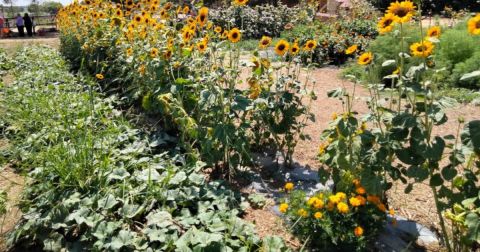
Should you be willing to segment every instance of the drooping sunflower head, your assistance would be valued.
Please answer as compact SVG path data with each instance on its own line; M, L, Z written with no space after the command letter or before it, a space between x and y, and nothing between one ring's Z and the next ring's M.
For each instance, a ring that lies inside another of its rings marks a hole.
M425 58L431 55L433 51L434 47L434 45L432 42L428 41L422 41L424 42L420 42L412 44L410 47L411 52L413 56Z
M207 22L208 17L208 13L209 9L206 7L202 7L199 11L199 13L197 17L197 21L202 28Z
M430 28L429 28L427 32L427 36L430 37L432 37L439 38L441 34L441 28L438 26L434 26Z
M349 47L345 50L345 54L350 55L356 52L358 48L358 46L357 45L353 45Z
M406 0L401 2L395 1L397 2L392 2L388 8L387 13L393 14L394 15L398 18L398 22L403 23L410 21L412 17L415 13L415 7L413 3L409 0Z
M264 49L268 47L271 43L272 42L272 38L267 36L262 36L262 37L259 43L259 48Z
M233 0L233 4L237 6L243 6L247 4L248 0Z
M296 55L300 52L300 48L298 44L298 43L295 42L292 46L290 50L291 55Z
M289 44L286 40L282 39L280 41L279 40L275 46L275 49L274 49L276 53L280 56L286 55L285 54L289 49L290 45Z
M370 64L373 60L373 54L370 52L366 52L362 54L358 59L358 64L362 65L366 65Z
M172 54L172 50L168 49L164 51L163 56L164 58L168 60L169 59L171 58L173 53Z
M228 34L228 38L232 43L236 43L240 41L241 37L241 33L239 29L238 28L234 28L230 30Z
M189 6L184 6L183 11L182 9L183 14L185 14L189 13L190 9Z
M388 33L389 32L393 30L394 26L395 23L399 21L398 20L399 18L395 15L390 13L386 13L378 23L377 26L378 29L380 34Z
M480 13L474 17L470 19L469 20L467 26L468 24L468 30L470 34L475 35L480 35Z
M152 48L150 51L150 55L152 58L156 58L158 56L159 52L160 51L156 48Z
M308 40L305 45L304 48L304 50L310 52L314 50L317 46L317 42L314 40Z

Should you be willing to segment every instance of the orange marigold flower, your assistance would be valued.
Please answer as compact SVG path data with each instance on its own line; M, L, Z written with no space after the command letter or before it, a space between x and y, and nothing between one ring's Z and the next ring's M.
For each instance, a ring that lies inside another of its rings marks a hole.
M286 213L289 207L290 206L286 203L282 203L281 205L280 203L279 210L281 213Z
M284 187L286 191L290 191L293 190L294 186L294 184L290 182L289 182L287 183L286 183Z
M357 194L361 194L362 195L366 193L366 190L361 186L360 186L356 188L356 192Z
M314 217L316 219L321 219L323 216L324 215L320 212L315 212Z
M349 208L347 204L343 202L341 202L337 204L337 210L341 213L345 214L349 212Z
M364 231L362 227L361 226L357 226L356 228L355 226L354 233L356 237L364 236L363 235Z

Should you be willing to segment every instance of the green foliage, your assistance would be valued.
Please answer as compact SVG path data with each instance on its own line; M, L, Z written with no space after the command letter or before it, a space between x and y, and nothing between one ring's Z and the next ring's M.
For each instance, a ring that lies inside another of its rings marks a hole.
M5 191L1 190L0 193L0 217L1 217L7 213L7 203L8 199L7 194Z
M76 77L68 72L67 67L58 54L47 48L31 48L22 51L16 56L14 73L17 81L4 90L1 108L7 111L1 121L9 127L6 136L11 140L14 155L9 158L21 159L23 167L30 172L21 207L24 214L14 231L9 235L8 244L20 250L28 250L34 248L55 251L64 249L110 251L126 250L187 251L255 251L263 245L253 232L253 227L239 219L240 196L227 188L222 182L208 181L199 171L205 165L201 162L189 162L184 156L167 150L171 137L164 133L149 137L139 130L134 128L123 118L122 113L114 108L118 101L115 97L105 97L97 91L92 82L81 76ZM282 243L277 241L276 246L283 247Z
M241 7L232 6L222 9L211 10L210 19L217 25L225 29L232 27L238 27L243 30L242 35L245 38L260 38L264 35L275 37L279 36L281 32L285 29L284 27L289 23L297 23L298 14L299 10L296 8L290 8L280 3L276 6L272 5L258 5L254 7L245 6Z
M465 27L465 29L449 29L443 33L440 39L440 43L438 47L436 52L436 56L438 61L452 67L459 63L464 62L473 56L475 52L480 52L478 45L480 43L480 39L476 37L469 35L466 31L466 23L460 23L461 27Z
M452 71L450 78L450 83L456 83L460 87L472 89L480 89L480 76L475 76L471 78L464 78L465 75L472 72L480 70L479 61L480 63L480 50L478 50L469 58L463 62L456 64Z
M261 209L262 208L266 205L267 201L267 200L264 196L260 194L257 194L253 193L255 194L251 194L248 196L248 200L253 208L257 209Z

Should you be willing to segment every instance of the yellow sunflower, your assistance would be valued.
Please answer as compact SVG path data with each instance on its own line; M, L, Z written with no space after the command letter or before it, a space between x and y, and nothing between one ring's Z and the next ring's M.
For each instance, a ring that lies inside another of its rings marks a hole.
M401 23L405 23L411 20L412 17L415 13L415 8L414 3L408 0L406 0L401 2L395 1L397 2L392 2L388 8L387 13L393 14L394 15L398 18L398 22Z
M142 23L143 19L143 17L139 15L135 15L134 18L134 22L135 24L139 24Z
M286 40L282 39L281 40L277 42L274 49L276 53L280 56L286 55L285 54L289 49L289 44Z
M362 65L366 65L370 64L373 60L373 54L370 52L366 52L364 53L360 56L358 60L358 64Z
M208 17L208 13L209 9L206 7L202 7L199 11L199 13L197 17L197 21L202 28L207 22Z
M200 53L204 53L206 51L207 47L207 42L204 38L201 42L198 42L196 46L197 46L197 48Z
M217 25L214 29L215 32L217 33L221 33L222 31L222 27L218 26Z
M345 54L350 55L356 52L358 48L358 46L357 45L353 45L349 47L345 50Z
M480 35L480 13L474 17L470 19L469 20L467 26L468 24L468 30L470 34L475 35Z
M292 46L290 50L291 55L296 55L300 52L300 48L298 44L298 43L295 42Z
M377 26L378 29L380 34L388 33L389 32L393 30L394 24L398 21L398 17L395 15L390 13L386 13L378 23Z
M236 43L240 41L241 37L241 33L239 29L238 28L235 28L231 29L228 33L228 38L232 43Z
M182 14L186 14L189 13L190 9L189 10L189 6L185 6L182 11L184 13Z
M247 5L245 4L249 1L247 0L233 0L233 4L237 6L242 6Z
M103 74L96 74L96 78L99 80L103 80L104 78Z
M429 28L427 32L427 36L430 37L432 37L439 38L441 34L441 28L438 26L434 26L430 28Z
M160 51L156 48L152 48L150 51L150 55L152 58L156 58L158 56L159 52Z
M192 38L194 36L192 31L188 29L185 29L182 33L182 37L184 42L189 42Z
M434 48L434 44L429 41L425 41L421 42L415 43L410 46L411 53L415 56L420 57L425 57L423 58L430 56L432 53Z
M262 37L259 43L259 48L264 49L268 47L271 43L272 42L272 38L267 36L262 36Z
M304 48L305 51L309 51L309 52L314 50L317 46L317 42L314 40L308 40L305 45Z

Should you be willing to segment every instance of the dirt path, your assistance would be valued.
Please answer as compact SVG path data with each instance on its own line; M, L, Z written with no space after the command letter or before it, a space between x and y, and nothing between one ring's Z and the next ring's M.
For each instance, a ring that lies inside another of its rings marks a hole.
M22 47L26 47L40 44L49 46L53 48L59 48L59 40L57 36L54 36L50 37L46 37L24 38L16 38L0 39L0 48L4 48L7 52L12 53L17 49Z

